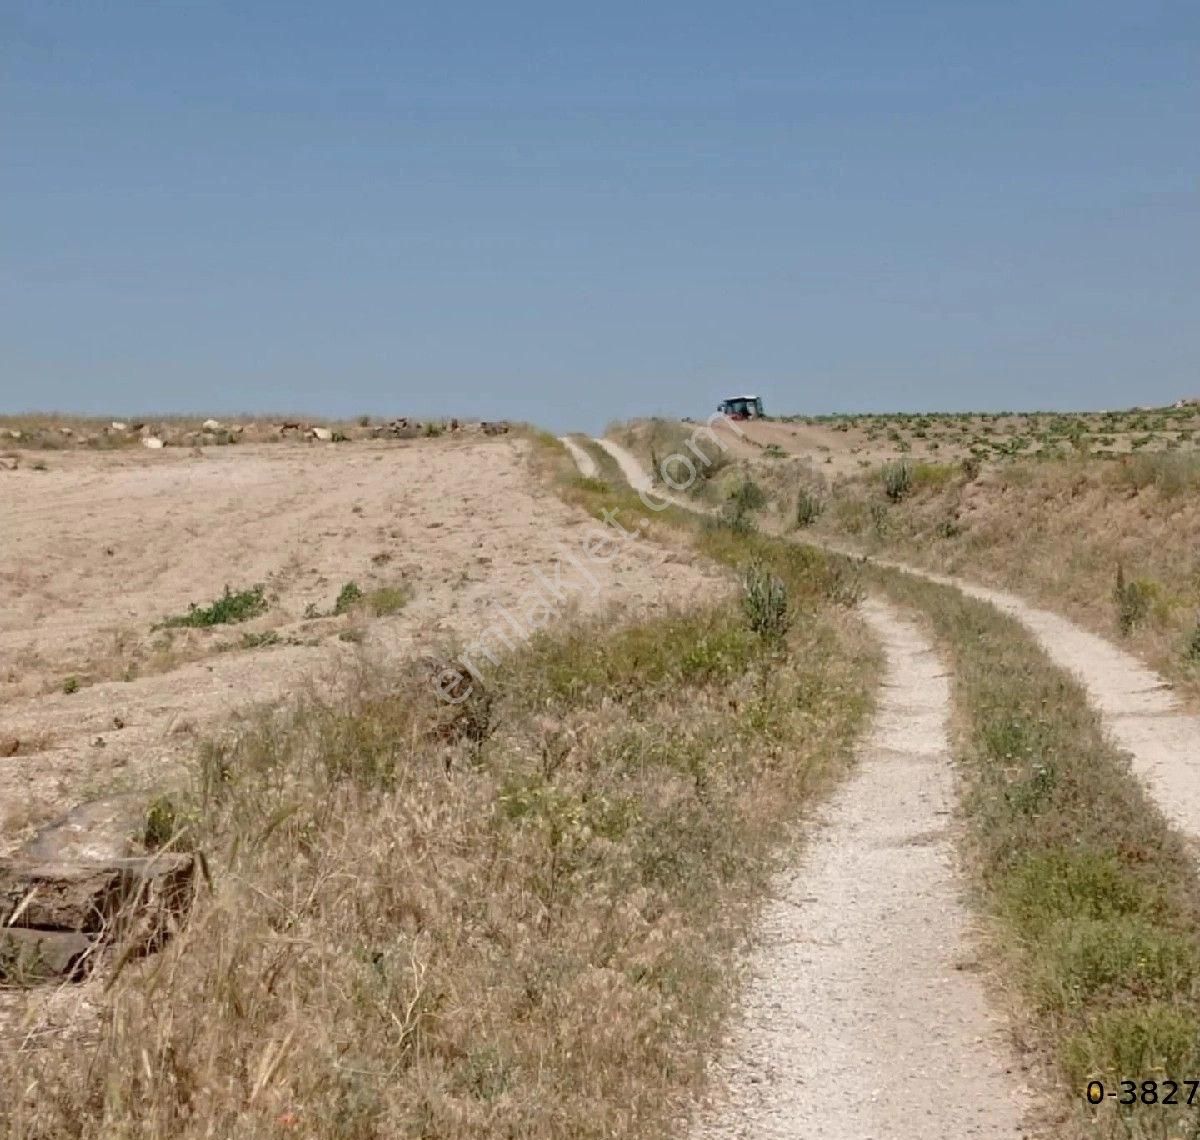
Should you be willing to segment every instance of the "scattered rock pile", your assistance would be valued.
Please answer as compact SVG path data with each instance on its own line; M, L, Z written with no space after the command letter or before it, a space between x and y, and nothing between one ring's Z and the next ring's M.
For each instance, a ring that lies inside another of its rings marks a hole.
M0 440L11 440L16 447L41 449L90 448L105 450L140 446L153 451L163 448L197 448L229 445L241 442L259 443L286 440L335 443L369 439L413 439L424 436L436 437L446 433L477 432L493 436L510 431L507 421L464 423L457 419L421 421L404 415L376 423L364 416L355 423L315 423L299 420L227 423L214 418L197 421L170 420L138 422L116 420L102 424L77 422L75 426L48 424L0 429Z

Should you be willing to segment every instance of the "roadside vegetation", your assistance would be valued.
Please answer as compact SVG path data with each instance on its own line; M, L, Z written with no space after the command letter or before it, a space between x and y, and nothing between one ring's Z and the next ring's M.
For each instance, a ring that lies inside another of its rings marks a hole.
M1056 439L1069 437L1072 426L1098 430L1173 427L1182 444L1104 454L1089 443L1036 456L1021 448L922 455L919 447L893 453L882 445L887 433L864 448L863 462L850 473L832 474L817 454L787 458L722 452L726 461L708 485L706 504L724 508L747 484L761 492L758 526L779 534L793 531L1013 591L1125 644L1175 683L1186 700L1200 702L1200 452L1188 423L1200 421L1200 405L1149 412L1029 416L817 417L803 421L823 427L832 436L865 428L931 432L966 423L989 426L1002 437L1011 427L1037 424ZM651 420L612 428L612 434L647 462ZM657 429L664 439L684 434L693 426L679 422Z
M997 461L1021 457L1051 459L1084 454L1106 459L1122 455L1164 451L1195 452L1200 445L1200 400L1171 407L1083 413L1040 412L847 414L824 416L780 416L777 421L827 430L841 447L867 458L908 456L956 460L968 455L981 460Z
M925 613L950 659L958 715L956 749L963 781L962 811L967 827L965 850L990 927L1005 991L1019 995L1016 1023L1030 1026L1029 1044L1051 1060L1061 1083L1063 1113L1081 1136L1164 1137L1191 1135L1184 1127L1195 1110L1154 1107L1079 1109L1087 1081L1097 1078L1120 1094L1120 1079L1178 1079L1200 1072L1200 877L1182 838L1167 825L1129 770L1127 758L1110 742L1079 684L1052 664L1016 621L951 589L878 568L868 573L896 602Z
M841 565L858 590L860 574L907 610L925 613L952 666L956 710L955 749L962 774L963 857L974 882L1000 991L1013 996L1013 1026L1059 1087L1050 1100L1054 1134L1131 1138L1187 1136L1185 1109L1150 1107L1139 1083L1137 1106L1082 1107L1086 1083L1097 1078L1120 1096L1122 1079L1174 1081L1200 1068L1200 883L1190 850L1163 818L1130 770L1127 757L1112 744L1078 683L1053 665L1018 622L949 588L848 559ZM866 492L865 521L885 538L897 514L915 501L976 481L980 470L902 461L875 471ZM1122 606L1141 615L1146 592L1121 575L1105 596L1111 621L1120 625ZM776 611L769 576L756 569L747 576L746 597L759 621ZM824 516L827 499L811 510L800 498L791 519L765 518L767 526L812 527ZM1150 459L1135 480L1143 486L1158 484L1162 469ZM846 509L835 490L828 510Z
M868 553L885 553L921 566L1006 588L1063 613L1102 634L1122 640L1194 698L1200 697L1200 670L1194 644L1200 621L1200 455L1165 452L1139 455L1113 462L1079 458L1050 463L964 464L902 463L833 484L815 534L836 539L848 538Z
M222 595L206 607L192 603L186 613L165 618L155 629L192 628L208 628L216 625L241 623L262 615L269 607L264 586L260 584L243 590L232 591L227 584Z
M695 541L695 551L743 571L726 596L629 624L612 615L544 631L501 661L461 705L436 700L428 663L351 674L330 697L309 694L203 749L190 788L156 804L160 842L204 850L211 886L201 893L188 928L154 959L127 965L107 992L95 992L98 1022L87 1041L45 1039L0 1053L1 1136L24 1140L300 1135L342 1140L406 1137L659 1137L680 1128L696 1097L738 983L737 952L798 814L845 769L867 710L878 663L851 614L853 580L823 556L757 534L701 525L680 517L653 519L650 531ZM562 494L596 510L629 505L628 526L647 512L601 482L570 479L563 470ZM540 463L564 459L539 446Z

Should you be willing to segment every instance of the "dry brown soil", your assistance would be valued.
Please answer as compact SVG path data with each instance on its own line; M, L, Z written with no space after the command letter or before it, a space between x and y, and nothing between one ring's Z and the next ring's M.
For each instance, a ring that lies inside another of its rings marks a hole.
M0 855L13 849L42 824L82 800L114 791L154 789L176 778L200 736L237 725L237 715L332 675L361 654L368 662L437 650L457 638L468 643L537 584L538 571L552 577L565 549L577 550L593 522L538 486L527 470L524 440L508 436L494 441L439 439L381 443L240 445L189 453L178 449L62 452L46 455L48 470L0 470ZM613 605L645 612L702 592L718 580L684 555L633 542L605 564L591 563L595 587L580 577L565 606L584 612ZM164 618L257 583L265 585L271 609L251 622L200 629L154 629ZM412 599L394 616L328 615L342 586L350 580L366 591L387 585L408 590ZM248 648L246 639L274 633L275 644ZM67 678L78 678L78 691L63 692Z

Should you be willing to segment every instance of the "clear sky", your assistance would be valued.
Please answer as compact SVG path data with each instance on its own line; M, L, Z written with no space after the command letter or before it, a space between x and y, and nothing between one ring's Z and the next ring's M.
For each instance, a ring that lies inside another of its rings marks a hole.
M9 0L0 9L0 345L0 410L55 408L84 412L294 410L328 414L398 412L528 418L562 429L655 411L696 415L738 390L761 392L769 411L1124 406L1200 394L1200 5L1194 0L944 0L640 3L209 0L136 3Z

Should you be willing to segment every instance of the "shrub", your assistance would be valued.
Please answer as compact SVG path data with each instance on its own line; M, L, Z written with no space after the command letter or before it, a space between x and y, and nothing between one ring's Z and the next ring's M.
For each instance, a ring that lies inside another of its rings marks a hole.
M378 616L387 616L397 613L406 606L411 597L411 591L406 586L384 586L370 591L366 598L367 604L373 615Z
M781 640L792 626L786 587L782 580L756 561L747 568L743 576L743 605L751 630L768 640Z
M348 581L342 588L336 600L333 612L337 615L345 614L364 600L363 592L356 582Z
M885 493L891 501L900 501L912 490L912 469L908 463L901 461L894 463L888 463L883 466L882 477Z
M1186 646L1185 655L1188 661L1195 663L1200 663L1200 619L1198 619L1196 625L1189 638Z
M713 525L719 528L730 530L737 534L746 535L756 532L757 528L753 512L765 503L765 497L759 487L752 480L747 480L734 491L723 505Z
M1122 565L1118 565L1114 593L1114 600L1116 604L1118 626L1122 634L1127 635L1144 622L1149 614L1154 595L1154 587L1152 583L1142 579L1127 580Z
M757 483L750 479L745 479L733 493L731 497L741 503L748 510L758 510L766 505L767 497Z
M66 678L63 683L62 690L64 694L70 695L79 691L80 683L78 677L72 675Z
M191 604L187 613L167 618L158 628L192 627L203 628L224 624L244 622L260 615L269 609L263 586L259 584L249 589L233 593L227 585L222 596L206 607Z
M819 519L824 509L824 503L820 496L805 488L801 488L798 496L796 510L796 526L802 528L811 526Z

